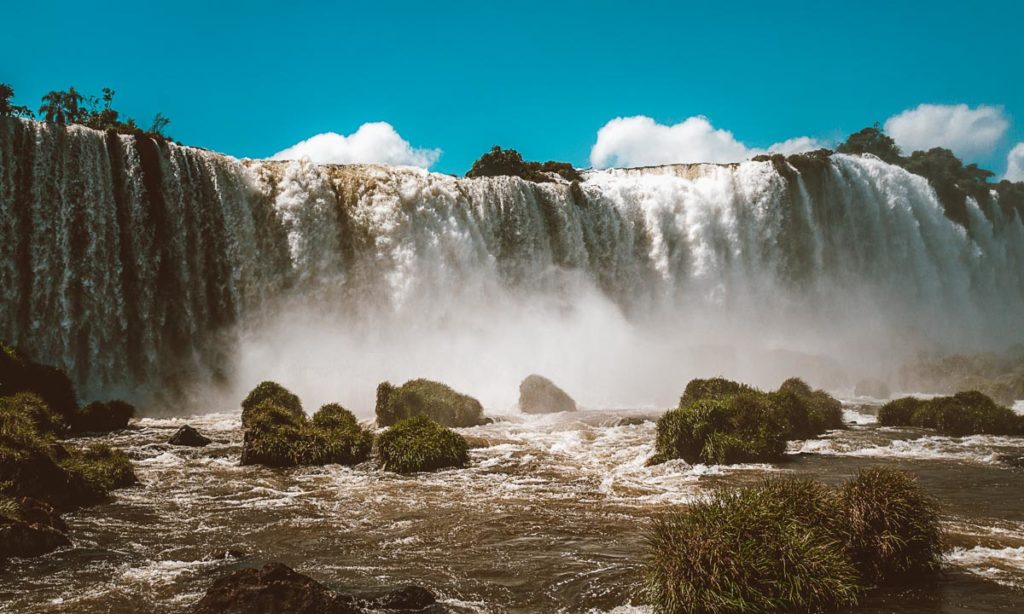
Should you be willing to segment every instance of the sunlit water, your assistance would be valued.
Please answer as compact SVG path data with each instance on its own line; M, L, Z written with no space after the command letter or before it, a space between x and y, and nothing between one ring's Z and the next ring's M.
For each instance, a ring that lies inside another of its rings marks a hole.
M837 483L866 466L884 463L915 472L926 489L942 502L950 549L943 578L934 586L870 595L863 611L972 612L1011 610L1024 605L1024 471L1024 440L998 437L947 438L914 430L881 428L874 425L873 408L850 404L845 416L857 426L816 440L790 444L790 461L777 466L691 467L679 461L645 468L654 440L656 411L592 411L536 417L509 415L505 421L462 431L468 436L487 439L491 446L472 450L469 469L402 477L366 466L278 469L239 466L241 436L237 412L170 420L142 419L133 429L102 438L132 455L141 485L117 492L113 502L67 515L74 547L39 558L10 562L0 576L0 610L7 612L179 612L196 602L214 579L235 568L279 560L336 588L366 588L414 582L432 589L453 612L645 612L640 593L645 531L653 517L686 504L715 486L749 483L769 473L806 475ZM165 444L172 431L187 421L218 441L205 448L178 448ZM217 560L210 554L232 548L245 552L243 557Z

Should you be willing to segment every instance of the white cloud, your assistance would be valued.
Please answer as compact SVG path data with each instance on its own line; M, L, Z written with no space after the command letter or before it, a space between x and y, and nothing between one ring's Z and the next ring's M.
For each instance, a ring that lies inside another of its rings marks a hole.
M315 163L340 164L367 163L376 163L394 165L405 165L428 168L435 163L441 154L441 149L424 149L412 147L410 143L402 138L390 124L385 122L363 123L353 134L347 136L331 132L316 135L273 155L271 159L280 160L290 160L306 158Z
M663 125L646 116L613 118L598 131L597 139L591 150L590 160L593 167L604 168L612 166L629 167L701 162L720 163L741 161L762 153L771 152L789 154L818 149L823 145L810 137L798 137L773 145L766 150L750 148L736 139L730 131L715 128L705 116L695 116L673 125Z
M1024 141L1016 145L1009 153L1007 159L1007 170L1004 179L1014 182L1024 182Z
M907 110L888 119L884 126L885 132L896 141L905 154L920 150L927 150L934 147L943 147L952 150L957 156L967 159L991 153L1008 128L1009 122L1005 116L1002 107L981 105L971 110L966 104L949 105L922 104L915 108Z

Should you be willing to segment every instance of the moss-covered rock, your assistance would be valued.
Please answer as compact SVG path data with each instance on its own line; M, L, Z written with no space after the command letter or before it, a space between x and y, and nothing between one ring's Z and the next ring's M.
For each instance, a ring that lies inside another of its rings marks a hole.
M0 494L12 497L25 496L41 500L61 510L70 510L104 500L112 489L134 484L135 478L130 462L124 453L102 445L79 449L65 445L55 440L52 434L39 432L30 417L15 410L0 410Z
M773 462L783 459L786 440L815 437L827 430L843 427L841 403L823 391L812 390L804 381L795 378L785 381L777 392L766 393L740 383L720 378L690 381L680 401L679 408L666 412L658 422L655 456L649 462L653 464L679 458L691 463L729 464L748 462Z
M908 397L889 402L879 410L878 422L884 426L909 426L934 429L943 434L953 436L961 436L977 434L1006 435L1024 435L1024 417L1018 415L1010 409L999 405L987 396L977 391L964 391L951 396L941 397L925 400Z
M319 465L335 463L346 465L357 464L366 460L372 448L372 434L360 427L351 414L337 405L329 405L319 411L312 422L303 413L284 408L271 401L264 402L248 409L247 419L244 426L242 464L259 464L272 467L287 467L299 465Z
M522 381L519 388L520 393L518 407L523 413L538 414L576 411L577 407L576 402L563 390L548 379L539 375L531 374Z
M71 423L72 431L80 433L105 433L123 429L127 427L131 419L135 414L135 407L127 402L119 400L113 400L104 402L96 401L88 404L75 414Z
M445 426L454 428L475 426L487 423L480 402L474 398L457 392L448 386L441 383L423 379L415 379L397 387L385 382L378 386L376 409L377 425L383 427L392 425L403 419L415 416L425 416Z
M837 490L809 480L773 478L751 487L720 491L680 512L657 519L649 536L646 593L657 612L730 612L825 611L855 604L860 594L876 585L926 577L937 572L941 543L934 503L908 474L887 469L868 469Z
M468 461L468 444L462 436L424 416L415 416L398 421L387 430L377 435L374 447L377 458L382 468L399 473L409 473L464 467Z
M254 388L241 403L242 410L242 426L246 427L252 409L258 406L268 402L297 416L304 414L300 399L293 393L278 383L271 381L263 381Z
M63 417L65 422L69 424L78 410L78 402L73 384L66 374L56 367L40 364L31 360L23 353L4 343L0 343L0 397L13 395L22 392L32 392L41 397L52 410Z

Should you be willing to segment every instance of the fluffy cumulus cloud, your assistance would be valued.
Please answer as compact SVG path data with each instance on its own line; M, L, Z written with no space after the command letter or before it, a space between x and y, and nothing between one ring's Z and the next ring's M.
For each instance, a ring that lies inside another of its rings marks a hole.
M1020 142L1008 153L1007 170L1004 179L1015 182L1024 182L1024 142Z
M960 157L966 159L991 153L1007 130L1009 123L1001 107L981 105L972 109L965 104L951 105L922 104L915 108L907 110L888 119L884 126L885 132L895 140L905 154L920 150L927 150L934 147L948 148Z
M668 164L701 162L720 163L741 161L762 153L771 152L790 154L821 148L821 143L809 137L798 137L773 145L766 150L750 148L735 138L731 132L721 129L716 129L706 117L695 116L673 125L660 124L645 115L612 119L598 131L597 139L591 150L590 162L596 168L649 166Z
M331 132L319 134L298 143L272 156L276 160L308 159L313 162L331 164L376 163L394 165L404 165L428 168L435 163L441 154L441 149L429 149L415 148L407 141L389 124L385 122L363 123L355 132L348 136Z

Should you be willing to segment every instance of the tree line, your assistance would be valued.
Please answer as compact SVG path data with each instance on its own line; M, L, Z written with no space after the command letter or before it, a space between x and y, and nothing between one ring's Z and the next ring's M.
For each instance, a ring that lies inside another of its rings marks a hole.
M73 86L65 90L53 90L43 96L37 112L33 112L31 108L13 103L15 91L11 85L0 82L0 117L24 117L63 125L76 124L99 130L131 135L142 135L167 140L172 140L165 132L170 120L161 113L157 113L148 129L141 128L134 119L129 117L122 117L121 113L113 107L114 89L103 87L101 97L84 95Z

